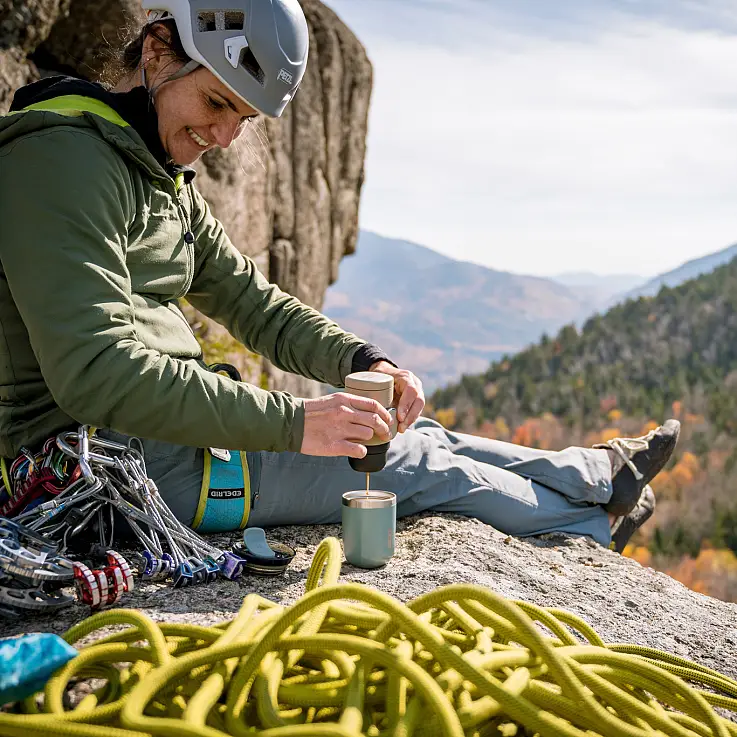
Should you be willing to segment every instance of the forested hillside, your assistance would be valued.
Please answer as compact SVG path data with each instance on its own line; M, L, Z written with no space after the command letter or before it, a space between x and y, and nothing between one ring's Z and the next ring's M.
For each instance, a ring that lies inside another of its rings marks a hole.
M459 383L435 393L429 401L438 420L462 430L555 450L571 444L587 444L619 435L638 435L672 415L683 421L682 439L674 459L653 484L659 499L658 511L629 552L648 564L667 570L693 586L737 601L737 373L737 260L674 288L664 288L655 296L629 301L587 321L579 333L572 325L520 353L492 364L484 374L464 377Z

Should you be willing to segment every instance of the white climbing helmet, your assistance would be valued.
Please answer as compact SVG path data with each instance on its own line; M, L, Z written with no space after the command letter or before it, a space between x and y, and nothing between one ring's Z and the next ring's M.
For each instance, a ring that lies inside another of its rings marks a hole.
M304 74L308 58L309 36L305 17L298 0L144 0L143 7L148 13L148 24L173 17L184 49L192 60L175 77L181 76L201 65L207 68L242 100L266 116L279 117L295 94Z

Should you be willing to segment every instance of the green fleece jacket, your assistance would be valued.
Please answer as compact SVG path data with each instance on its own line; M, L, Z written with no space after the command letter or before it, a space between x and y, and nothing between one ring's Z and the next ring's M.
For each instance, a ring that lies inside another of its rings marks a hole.
M139 135L113 110L97 100L70 96L39 103L37 108L0 117L0 456L15 457L21 445L33 446L62 429L80 423L110 428L127 434L191 446L274 451L300 450L304 427L304 401L282 392L271 392L207 371L200 347L177 303L182 297L227 328L246 347L269 358L278 368L341 387L361 340L267 281L251 261L235 248L195 187L174 181L147 149Z

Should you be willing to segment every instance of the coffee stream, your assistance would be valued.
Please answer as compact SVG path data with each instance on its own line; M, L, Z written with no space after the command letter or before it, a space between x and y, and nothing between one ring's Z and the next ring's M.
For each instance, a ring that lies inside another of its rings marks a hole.
M368 471L366 474L366 493L368 496L369 492L370 478L370 474Z

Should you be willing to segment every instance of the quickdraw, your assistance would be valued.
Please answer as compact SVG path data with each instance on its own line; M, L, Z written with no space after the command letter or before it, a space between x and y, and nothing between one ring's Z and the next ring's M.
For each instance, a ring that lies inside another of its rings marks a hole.
M40 453L34 454L24 447L6 472L4 466L5 490L0 496L0 513L14 520L0 518L0 572L9 575L22 575L35 570L36 580L73 582L79 599L94 609L114 604L126 592L134 589L134 573L127 561L113 549L116 515L122 516L144 549L135 558L139 577L144 580L170 580L177 587L211 583L219 577L237 581L245 571L272 574L286 568L283 556L279 566L255 570L244 554L218 549L178 521L161 497L153 480L148 477L141 442L134 438L125 445L91 434L87 426L81 426L77 432L64 432L46 441ZM93 558L106 558L104 563L92 562L82 548L89 545L90 534L98 540L92 546ZM0 594L0 608L7 601ZM26 602L29 596L15 598Z

